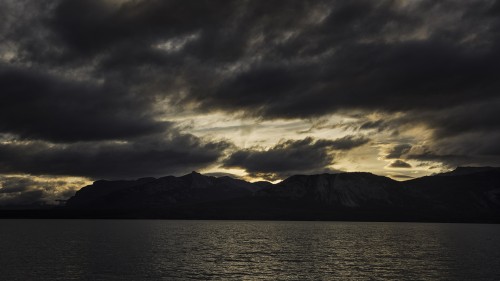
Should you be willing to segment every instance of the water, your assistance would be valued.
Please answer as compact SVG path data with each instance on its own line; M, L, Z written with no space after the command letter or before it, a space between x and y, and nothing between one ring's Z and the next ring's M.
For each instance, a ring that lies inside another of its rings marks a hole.
M227 280L500 280L500 225L400 223L298 222L225 221L109 220L0 220L0 280Z

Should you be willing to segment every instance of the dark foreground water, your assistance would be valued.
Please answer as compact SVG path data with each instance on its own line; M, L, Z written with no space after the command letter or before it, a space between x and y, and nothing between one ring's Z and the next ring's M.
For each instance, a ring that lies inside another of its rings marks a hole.
M298 222L223 221L101 220L0 220L0 280L207 280L500 280L500 225L401 223Z

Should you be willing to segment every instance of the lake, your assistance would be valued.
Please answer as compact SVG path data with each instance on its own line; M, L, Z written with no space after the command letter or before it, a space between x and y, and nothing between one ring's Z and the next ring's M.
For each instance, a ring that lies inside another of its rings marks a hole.
M0 220L0 280L222 280L500 280L500 225L411 223L236 221L115 220Z

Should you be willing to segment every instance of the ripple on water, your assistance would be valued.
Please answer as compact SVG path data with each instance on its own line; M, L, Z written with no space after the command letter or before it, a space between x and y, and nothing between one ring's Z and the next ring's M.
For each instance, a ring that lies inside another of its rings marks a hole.
M322 222L221 221L114 220L0 220L0 280L347 280L500 280L500 225L459 224Z

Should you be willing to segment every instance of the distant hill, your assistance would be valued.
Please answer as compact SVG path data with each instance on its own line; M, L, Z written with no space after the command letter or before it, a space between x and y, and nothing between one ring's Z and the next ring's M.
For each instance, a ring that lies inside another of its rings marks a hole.
M65 207L35 214L28 212L17 216L36 217L146 218L191 219L262 219L285 220L353 220L376 221L429 221L452 222L500 222L500 168L486 167L477 168L461 167L451 172L400 182L388 178L367 173L347 173L292 176L275 185L267 182L252 183L226 176L222 177L205 176L195 172L179 177L146 178L130 181L96 181L91 185L84 187L68 200Z

